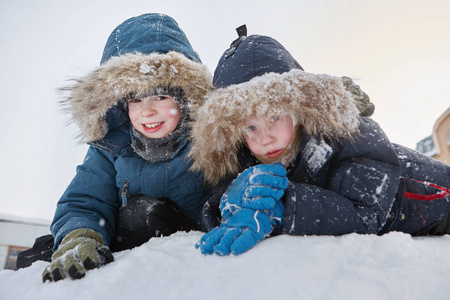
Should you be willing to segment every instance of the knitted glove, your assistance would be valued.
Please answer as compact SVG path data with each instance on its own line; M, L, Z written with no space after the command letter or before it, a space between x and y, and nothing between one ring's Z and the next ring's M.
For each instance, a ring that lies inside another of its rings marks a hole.
M276 201L282 197L289 182L286 176L286 170L280 162L273 164L261 164L249 168L242 173L232 182L227 191L222 197L220 203L220 210L224 220L229 219L239 208L250 208L256 210L260 210L271 209L276 205Z
M96 231L86 228L80 228L69 233L62 241L57 251L52 256L52 260L49 266L44 271L42 275L43 282L50 281L57 281L69 277L73 279L79 279L85 276L86 271L92 269L97 268L114 260L114 258L111 252L107 246L105 246L102 237Z
M219 226L204 235L196 246L204 254L210 254L214 253L221 256L230 254L239 255L249 250L271 233L274 228L282 225L282 220L284 212L284 207L281 201L277 201L276 206L269 211L262 211L244 208L238 210L227 220Z
M368 95L363 91L361 89L359 85L355 84L351 78L344 76L343 75L342 80L342 81L346 90L350 92L353 96L353 97L356 102L357 107L360 111L360 115L363 116L369 117L370 116L374 113L375 108L374 104L370 102L370 99Z

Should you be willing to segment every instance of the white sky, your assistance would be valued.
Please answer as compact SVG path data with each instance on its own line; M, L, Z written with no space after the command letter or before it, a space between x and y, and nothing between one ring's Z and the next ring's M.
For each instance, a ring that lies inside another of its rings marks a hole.
M374 118L383 128L392 142L415 148L416 143L430 134L435 121L450 105L446 88L450 82L450 1L442 0L419 1L415 0L342 1L324 0L279 0L249 1L237 0L217 1L211 0L119 1L27 0L4 1L0 2L0 98L3 108L0 112L1 137L0 144L0 214L51 220L58 200L75 173L75 166L81 163L87 148L74 142L75 129L67 125L67 117L59 112L57 88L65 85L68 79L84 75L98 65L106 39L114 28L127 18L149 12L165 13L177 20L206 65L213 71L221 54L236 37L235 28L245 23L250 34L269 35L283 44L308 72L351 76L367 92L376 106Z

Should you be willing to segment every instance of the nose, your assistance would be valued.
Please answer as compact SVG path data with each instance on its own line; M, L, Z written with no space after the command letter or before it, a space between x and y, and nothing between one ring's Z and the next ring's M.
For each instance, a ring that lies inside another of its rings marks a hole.
M259 141L258 141L261 146L265 146L269 145L275 141L275 137L272 133L270 129L266 129L268 130L263 130L263 132L261 132L259 137Z
M153 100L147 99L143 101L142 105L141 116L145 117L149 117L155 115L157 112L154 106Z

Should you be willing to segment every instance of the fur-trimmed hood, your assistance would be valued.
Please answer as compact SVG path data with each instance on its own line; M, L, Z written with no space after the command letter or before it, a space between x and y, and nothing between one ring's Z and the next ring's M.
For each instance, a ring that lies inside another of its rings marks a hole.
M199 109L197 119L190 134L193 140L190 156L193 160L193 169L204 171L206 181L215 183L227 175L236 173L238 169L237 151L243 144L245 132L244 123L247 118L253 116L273 116L292 115L297 119L299 124L308 135L324 135L336 140L344 138L351 138L358 132L359 112L350 92L346 91L340 78L327 75L320 75L308 73L295 69L282 74L270 73L255 78L246 83L235 85L222 89L218 89L208 94L205 104Z
M121 100L133 93L137 97L142 97L154 94L159 87L181 87L184 91L185 99L192 112L196 111L196 107L201 104L207 92L211 90L211 75L191 46L183 32L172 18L161 14L147 14L127 20L117 27L110 36L106 44L101 65L87 75L77 80L74 84L63 89L68 92L67 98L63 101L64 107L71 115L73 121L80 129L80 141L91 143L101 140L111 131L129 122L126 106Z
M238 170L238 162L237 155L239 148L243 145L245 132L244 123L247 118L255 115L270 117L274 116L293 115L307 135L327 136L332 139L339 140L345 138L351 138L358 133L359 111L350 92L346 91L341 78L332 76L307 73L298 67L292 67L287 71L276 64L276 59L264 59L268 52L273 57L284 57L289 60L293 60L292 56L283 48L278 47L279 43L271 43L272 38L264 37L264 42L257 46L260 36L250 36L236 49L234 54L230 55L227 49L215 73L214 82L227 82L231 84L208 93L206 103L198 110L198 116L191 133L193 144L189 155L193 160L193 169L204 172L206 181L213 184L230 174L236 174ZM239 65L243 69L241 74L263 70L251 79L239 78ZM239 64L235 64L235 56L243 55L250 57L252 66L241 62L246 60L241 58ZM234 71L228 74L234 78L218 78L226 74L231 65ZM260 49L269 44L266 50ZM258 62L266 67L259 67ZM272 68L276 72L269 72ZM258 53L254 52L257 47ZM267 66L268 60L271 65Z

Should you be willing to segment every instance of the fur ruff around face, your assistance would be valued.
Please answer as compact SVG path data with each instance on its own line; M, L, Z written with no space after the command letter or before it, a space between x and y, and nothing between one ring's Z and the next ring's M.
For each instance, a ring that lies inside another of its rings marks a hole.
M193 160L192 169L204 172L206 181L215 185L219 180L230 174L236 174L238 170L237 151L243 144L245 132L244 123L249 116L265 117L280 116L290 114L294 116L308 135L326 136L337 141L343 138L351 138L358 134L359 112L350 93L345 90L341 78L324 75L312 74L296 69L282 74L268 73L238 85L233 85L210 92L206 97L205 104L198 110L198 116L191 133L193 144L189 155Z
M130 93L134 93L137 98L154 94L157 87L181 87L184 91L190 110L194 113L202 103L207 92L211 90L211 76L206 67L189 59L177 52L172 51L165 54L153 53L149 55L137 53L131 53L112 58L89 74L81 78L73 85L62 89L69 92L68 98L63 101L64 109L70 113L73 121L80 129L80 137L82 142L93 142L102 139L107 133L109 129L105 119L107 111L121 100L127 97ZM195 115L191 114L191 118L195 120Z

